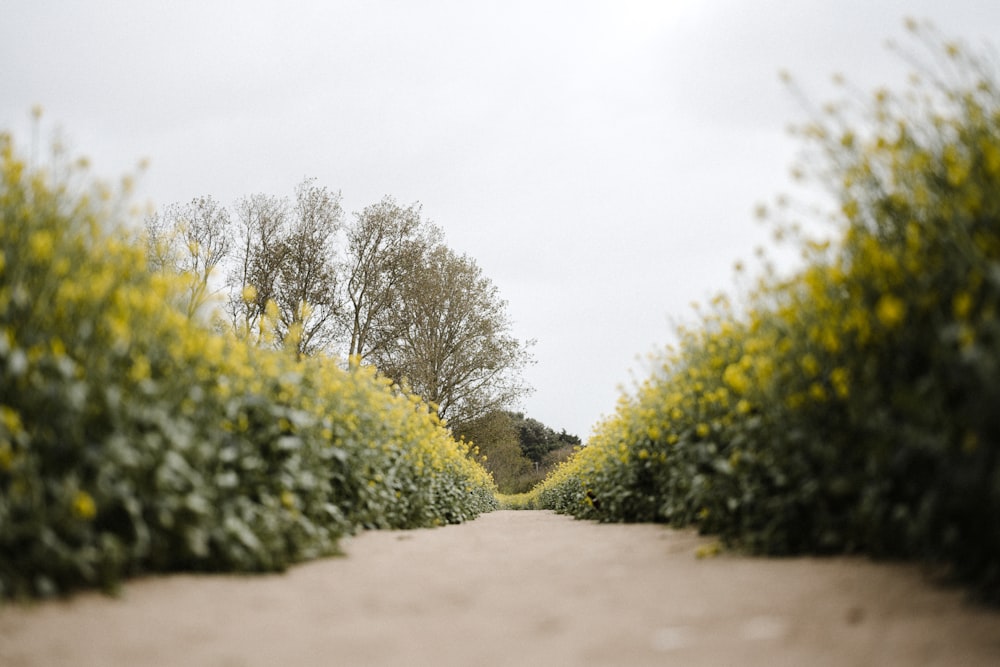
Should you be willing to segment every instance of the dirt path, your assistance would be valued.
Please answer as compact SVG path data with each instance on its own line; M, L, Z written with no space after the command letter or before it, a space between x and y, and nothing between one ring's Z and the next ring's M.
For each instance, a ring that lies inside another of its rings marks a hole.
M878 565L855 559L750 559L728 556L698 561L693 552L703 540L693 534L650 525L603 525L581 522L546 512L496 512L464 525L431 530L365 533L343 543L348 556L307 563L283 575L253 577L184 575L150 578L128 583L120 600L87 593L65 602L0 607L0 665L7 667L71 665L75 667L139 666L420 665L1000 665L1000 614L964 605L960 593L928 586L913 567Z

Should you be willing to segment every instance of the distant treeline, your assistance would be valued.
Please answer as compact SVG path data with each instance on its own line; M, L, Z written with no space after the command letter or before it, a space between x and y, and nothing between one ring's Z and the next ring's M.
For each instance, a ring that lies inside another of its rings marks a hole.
M478 448L482 464L493 476L501 493L520 493L528 490L540 481L559 463L569 458L582 441L578 436L567 433L564 429L558 432L535 419L525 416L522 412L496 411L456 429L456 434L472 442Z

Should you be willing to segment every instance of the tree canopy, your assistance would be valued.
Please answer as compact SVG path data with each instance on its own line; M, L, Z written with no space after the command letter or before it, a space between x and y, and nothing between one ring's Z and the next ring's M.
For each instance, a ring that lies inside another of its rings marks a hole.
M214 287L224 293L225 325L262 345L286 348L299 357L318 354L341 357L351 363L374 365L383 375L418 394L455 426L513 407L530 390L521 373L531 362L530 344L514 337L506 302L473 259L446 246L442 230L424 218L418 202L404 207L388 196L354 214L352 220L345 223L340 195L308 178L296 187L293 200L259 193L239 198L231 212L210 197L200 197L185 205L172 205L146 219L148 255L156 267L190 275L189 314L203 307Z
M571 456L581 444L580 437L566 433L565 429L558 433L538 420L526 416L522 413L510 411L493 411L464 423L457 429L456 434L473 444L481 457L481 463L493 477L500 491L509 494L525 492L543 480L557 465Z

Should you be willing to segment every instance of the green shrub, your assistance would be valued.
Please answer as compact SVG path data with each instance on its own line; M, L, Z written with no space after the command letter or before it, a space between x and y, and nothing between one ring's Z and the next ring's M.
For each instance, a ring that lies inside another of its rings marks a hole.
M914 558L945 566L984 596L1000 601L1000 420L996 407L1000 398L1000 90L988 66L952 43L942 49L951 80L932 77L901 96L879 90L859 121L849 106L831 105L829 117L804 129L824 159L821 172L840 201L839 228L831 241L801 239L808 264L791 278L765 277L738 310L721 296L697 327L680 331L676 350L664 355L661 366L601 427L587 448L545 482L538 493L544 507L605 520L662 520L718 534L730 545L769 554L864 552L882 556Z
M100 182L83 189L26 169L7 134L0 136L0 598L51 594L83 585L115 586L123 577L155 569L270 571L335 550L338 537L359 527L414 527L461 521L496 507L493 482L420 400L402 393L368 369L343 370L331 359L313 358L298 362L292 354L257 348L188 318L176 306L182 278L147 271L142 249L116 221L125 216L118 198Z

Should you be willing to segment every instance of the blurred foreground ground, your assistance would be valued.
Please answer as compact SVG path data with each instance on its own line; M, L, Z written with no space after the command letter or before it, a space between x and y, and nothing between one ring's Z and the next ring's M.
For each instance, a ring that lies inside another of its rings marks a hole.
M1000 665L1000 613L965 604L961 592L930 585L915 567L872 563L859 559L754 559L726 555L699 561L694 550L707 541L693 533L651 525L604 525L580 522L550 513L501 511L464 525L431 530L364 533L343 543L348 556L306 563L285 574L254 577L178 575L140 579L127 584L118 600L89 592L64 601L0 607L0 665L11 667L71 665L75 667L141 666L480 665Z

